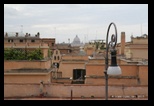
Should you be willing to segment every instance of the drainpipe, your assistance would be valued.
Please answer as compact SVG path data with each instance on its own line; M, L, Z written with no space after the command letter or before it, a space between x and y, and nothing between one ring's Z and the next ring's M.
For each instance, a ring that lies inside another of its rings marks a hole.
M71 88L71 100L73 100L73 94L72 85Z
M137 81L138 85L140 85L140 81L139 74L139 65L137 65Z
M43 92L44 85L42 79L40 82L40 97L42 98L44 95L44 90Z
M72 88L71 91L71 101L72 99L73 92L72 94Z
M125 87L124 89L124 84L122 84L122 86L123 96L125 96L125 90L124 92Z

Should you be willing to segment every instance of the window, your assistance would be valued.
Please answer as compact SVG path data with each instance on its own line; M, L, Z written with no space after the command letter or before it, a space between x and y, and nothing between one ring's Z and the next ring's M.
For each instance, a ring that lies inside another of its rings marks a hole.
M84 80L86 78L84 77L86 74L86 70L84 69L73 69L73 80Z
M76 81L71 83L75 84L84 84L85 76L86 74L86 70L84 69L73 69L73 80L74 80Z
M20 38L20 42L23 42L22 38L21 40Z
M52 64L56 67L54 68L59 68L59 63L54 63Z
M54 60L56 60L56 56L54 56Z
M31 40L31 42L35 42L35 40Z
M13 39L9 39L8 42L13 42Z
M59 61L59 57L58 55L58 59Z
M52 46L54 46L54 43L52 43Z

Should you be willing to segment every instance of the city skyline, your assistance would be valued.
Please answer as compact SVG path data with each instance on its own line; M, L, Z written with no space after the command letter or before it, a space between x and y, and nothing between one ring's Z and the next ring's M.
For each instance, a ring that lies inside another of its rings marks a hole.
M137 36L141 36L141 34L147 34L148 36L148 4L4 4L4 32L19 32L35 34L40 31L40 37L43 38L56 38L56 43L68 42L69 38L71 43L77 34L81 41L82 42L86 42L91 40L100 39L104 39L105 41L107 29L110 22L114 22L117 26L118 34L118 43L120 40L120 36L119 36L121 32L125 32L126 34L126 41L130 41L130 36L132 35Z

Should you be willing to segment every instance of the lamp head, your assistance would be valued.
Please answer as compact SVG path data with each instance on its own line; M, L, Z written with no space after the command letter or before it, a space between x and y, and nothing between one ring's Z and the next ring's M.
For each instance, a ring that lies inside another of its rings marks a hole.
M118 66L109 66L107 72L108 75L120 75L121 73L121 68Z
M111 64L108 68L107 73L109 75L120 75L121 73L121 68L117 65L116 56L116 51L117 50L113 49L111 51Z

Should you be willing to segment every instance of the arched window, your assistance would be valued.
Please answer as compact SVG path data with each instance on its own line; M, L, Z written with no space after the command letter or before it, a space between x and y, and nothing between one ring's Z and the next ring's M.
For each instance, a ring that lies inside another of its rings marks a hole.
M59 61L59 56L57 57L58 59Z
M54 60L56 60L56 56L54 56Z

